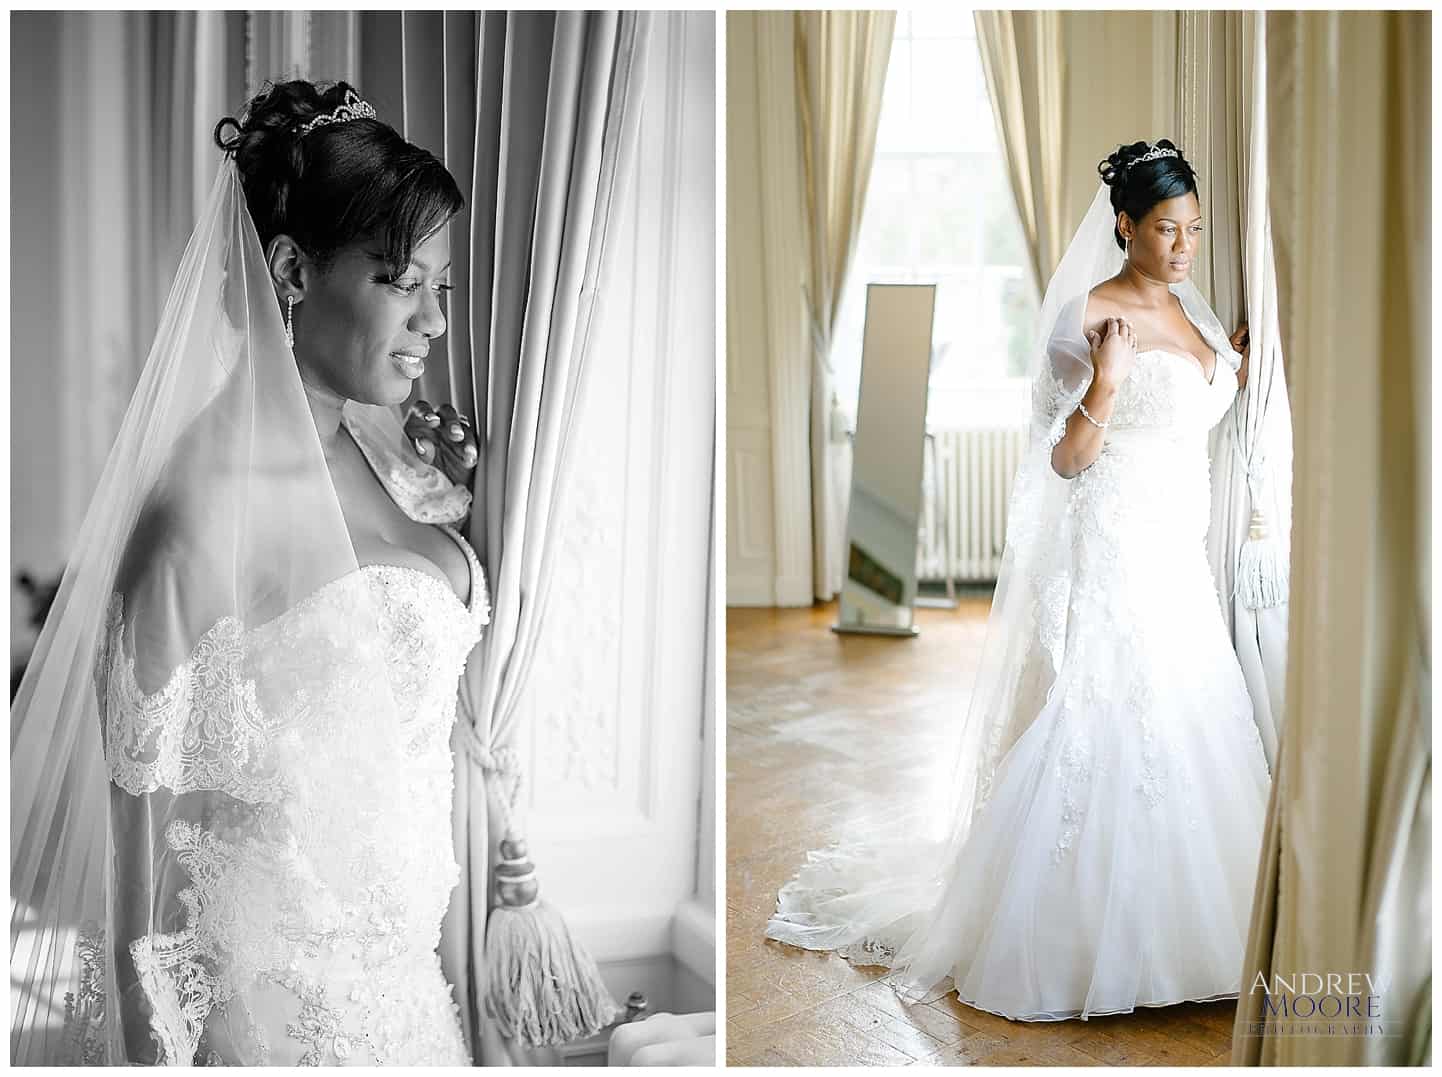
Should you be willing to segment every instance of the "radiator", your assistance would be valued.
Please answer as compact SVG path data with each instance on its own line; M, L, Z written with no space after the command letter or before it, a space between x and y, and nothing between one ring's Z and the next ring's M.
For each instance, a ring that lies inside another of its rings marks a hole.
M1006 529L1006 515L1013 477L1026 446L1026 428L942 430L928 436L924 458L922 512L918 535L918 580L995 581L1000 568Z

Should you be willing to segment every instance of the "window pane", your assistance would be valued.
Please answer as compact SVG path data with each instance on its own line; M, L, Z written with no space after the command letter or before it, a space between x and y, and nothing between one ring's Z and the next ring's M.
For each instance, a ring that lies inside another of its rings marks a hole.
M907 149L910 137L911 119L911 47L908 41L895 41L892 48L883 95L882 108L878 129L877 152L881 154Z
M921 9L912 13L911 32L916 37L933 39L944 37L974 38L975 30L973 10L965 8L949 8L938 6L931 9Z
M975 46L957 39L917 40L912 44L912 76L913 88L911 149L922 152L956 152L966 148L965 139L970 124L965 115L975 107L974 90L958 57L966 50L975 51Z
M838 399L853 416L859 387L866 285L873 282L918 282L938 284L928 424L938 428L1026 422L1029 408L1025 377L1032 365L1037 304L1029 255L1019 223L985 85L970 10L901 13L888 71L875 156L862 226L844 292L831 354Z
M873 166L861 238L855 255L853 267L867 274L876 265L908 265L912 260L912 233L919 223L911 209L913 202L910 158L878 155Z

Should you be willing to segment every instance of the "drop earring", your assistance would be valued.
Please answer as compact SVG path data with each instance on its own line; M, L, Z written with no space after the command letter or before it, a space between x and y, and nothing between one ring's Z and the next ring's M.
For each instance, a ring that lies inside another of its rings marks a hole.
M294 344L293 312L295 301L295 296L287 296L287 305L285 331L287 346L293 349Z

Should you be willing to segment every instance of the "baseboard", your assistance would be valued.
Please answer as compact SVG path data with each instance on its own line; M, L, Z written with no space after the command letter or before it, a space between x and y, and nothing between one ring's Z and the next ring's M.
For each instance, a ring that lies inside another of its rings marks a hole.
M812 605L814 601L813 581L809 573L786 576L778 576L775 581L775 606L780 607L807 607Z
M728 573L726 584L726 600L728 607L758 607L763 608L808 607L815 602L810 575L776 577Z
M728 606L743 607L770 607L774 605L774 594L772 577L768 575L746 575L728 572L726 582L726 601Z
M676 912L672 933L672 952L680 963L708 984L715 986L716 924L714 908L693 899L682 904Z
M582 911L573 911L567 914L568 924L573 934L599 963L641 960L670 955L672 942L672 925L675 915L674 909L651 909L612 916L602 913L588 915Z

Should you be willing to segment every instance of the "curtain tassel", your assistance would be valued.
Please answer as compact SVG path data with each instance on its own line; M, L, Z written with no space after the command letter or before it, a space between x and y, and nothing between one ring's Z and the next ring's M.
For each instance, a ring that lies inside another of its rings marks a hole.
M486 929L487 1003L503 1035L530 1047L556 1046L588 1036L610 1024L620 1011L603 983L594 960L572 936L561 914L539 899L539 889L524 840L506 839L500 843L501 859L496 869L499 904L490 911Z
M1272 537L1266 520L1260 509L1254 509L1251 516L1248 538L1241 547L1238 566L1236 588L1244 606L1253 610L1280 606L1288 602L1289 580L1289 567L1277 541Z

